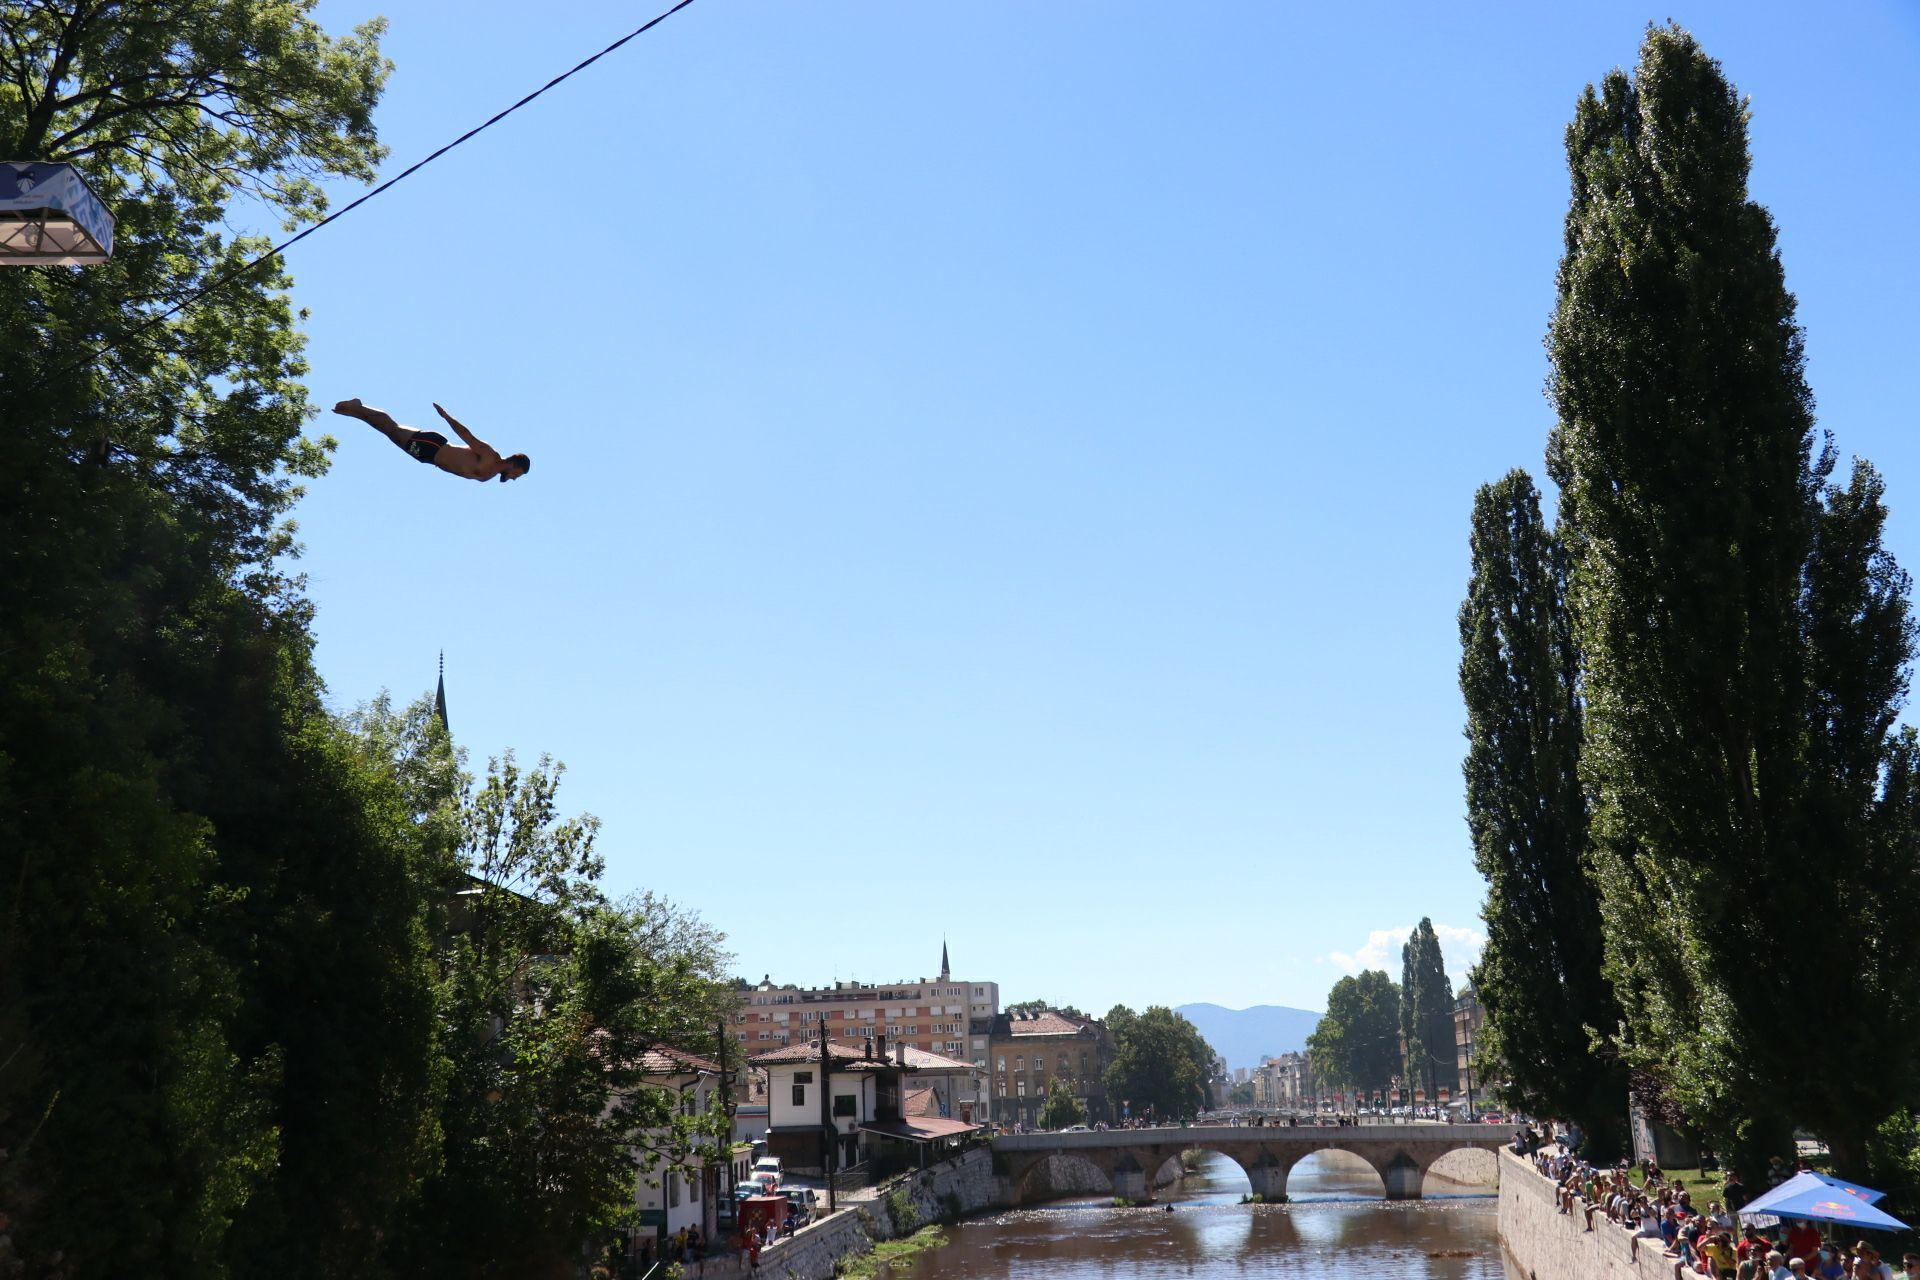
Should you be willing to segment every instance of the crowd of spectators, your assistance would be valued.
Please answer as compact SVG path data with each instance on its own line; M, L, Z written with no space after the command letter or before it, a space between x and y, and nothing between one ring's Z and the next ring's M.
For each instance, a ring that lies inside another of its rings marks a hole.
M1606 1168L1583 1160L1566 1146L1547 1145L1529 1128L1515 1137L1514 1150L1530 1158L1537 1170L1554 1184L1558 1212L1582 1217L1585 1231L1594 1231L1596 1222L1629 1232L1630 1255L1637 1258L1642 1247L1659 1247L1672 1262L1675 1280L1707 1277L1711 1280L1920 1280L1920 1255L1906 1253L1903 1272L1897 1273L1870 1242L1861 1240L1848 1247L1842 1238L1824 1236L1816 1223L1796 1220L1765 1229L1752 1222L1737 1224L1735 1196L1696 1207L1688 1190L1671 1182L1653 1162L1643 1162L1638 1183L1627 1161ZM1738 1188L1741 1203L1748 1199L1736 1173L1728 1176L1729 1193Z

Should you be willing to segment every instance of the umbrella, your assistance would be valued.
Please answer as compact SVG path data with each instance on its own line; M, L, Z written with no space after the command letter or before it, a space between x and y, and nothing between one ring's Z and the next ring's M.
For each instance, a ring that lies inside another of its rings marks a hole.
M1862 1227L1905 1229L1907 1225L1875 1207L1872 1202L1882 1198L1884 1193L1849 1182L1809 1171L1800 1173L1738 1210L1740 1218L1766 1216L1846 1223Z

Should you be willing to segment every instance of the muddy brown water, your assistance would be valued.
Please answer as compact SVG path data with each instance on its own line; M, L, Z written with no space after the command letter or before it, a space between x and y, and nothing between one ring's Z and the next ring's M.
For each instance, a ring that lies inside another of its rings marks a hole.
M1152 1207L1115 1209L1106 1198L1067 1199L972 1220L949 1229L950 1243L892 1274L898 1280L1091 1280L1110 1277L1221 1280L1240 1277L1333 1277L1344 1280L1505 1280L1496 1233L1497 1202L1491 1187L1464 1185L1430 1176L1421 1202L1385 1203L1377 1175L1356 1158L1339 1153L1317 1153L1296 1164L1288 1183L1290 1204L1241 1204L1250 1187L1237 1165L1225 1157L1208 1153L1197 1172L1162 1191Z

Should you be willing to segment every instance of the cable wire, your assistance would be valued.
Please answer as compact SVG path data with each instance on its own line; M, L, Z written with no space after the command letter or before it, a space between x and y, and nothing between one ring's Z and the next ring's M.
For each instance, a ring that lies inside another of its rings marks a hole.
M346 215L494 125L594 63L632 41L692 4L694 0L679 0L674 5L504 109L337 210L234 269L197 288L176 303L121 336L52 371L33 386L39 386L113 352L197 302L247 274L262 263L279 256L306 237Z

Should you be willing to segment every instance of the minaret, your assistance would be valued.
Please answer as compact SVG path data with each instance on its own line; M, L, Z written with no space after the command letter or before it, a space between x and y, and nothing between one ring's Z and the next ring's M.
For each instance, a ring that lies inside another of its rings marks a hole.
M942 956L939 973L939 981L944 982L950 981L950 966L946 941L943 936L942 951Z
M444 731L450 735L450 727L448 723L444 683L444 650L440 650L439 660L439 679L436 692L435 703L435 713L442 725Z

